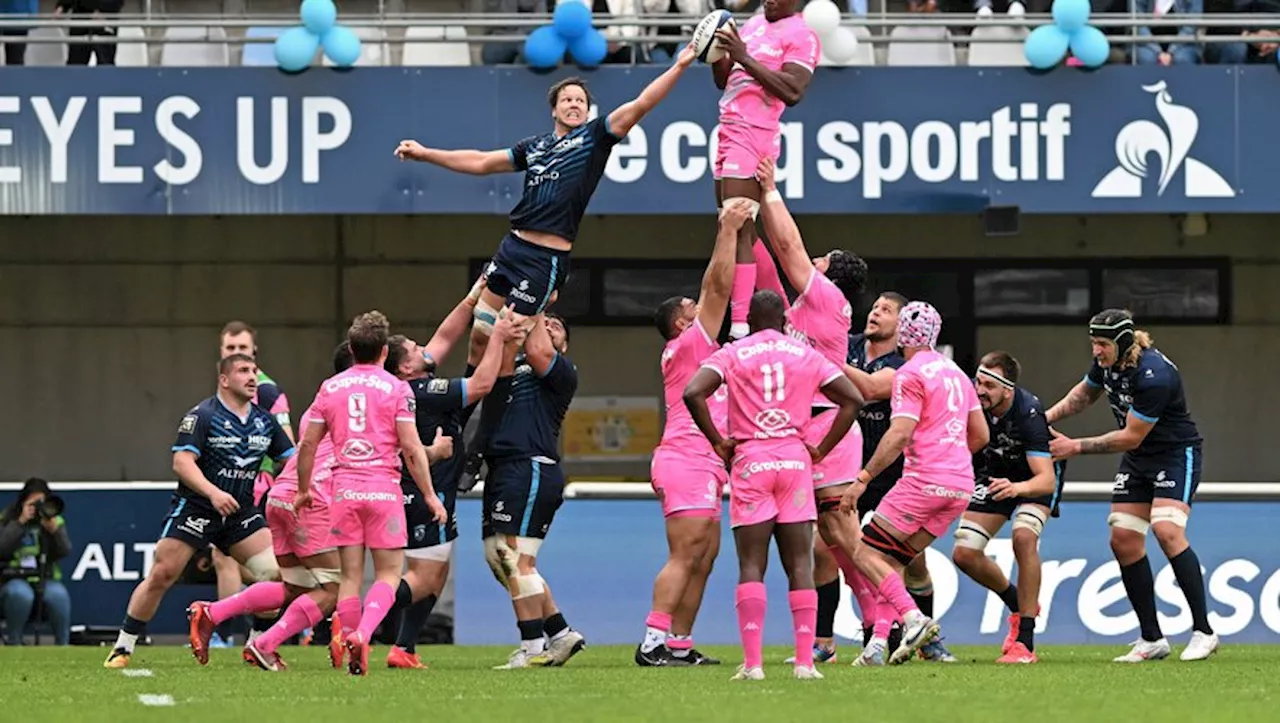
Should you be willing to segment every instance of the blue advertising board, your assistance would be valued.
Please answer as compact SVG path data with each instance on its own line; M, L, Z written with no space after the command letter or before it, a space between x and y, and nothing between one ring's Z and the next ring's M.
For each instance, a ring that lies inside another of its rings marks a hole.
M539 566L569 620L596 644L636 643L650 605L652 583L667 554L661 514L656 500L567 500L540 555ZM124 483L110 490L62 491L74 551L61 567L73 600L73 621L80 624L119 625L132 589L148 569L170 494L162 490L132 490ZM1280 501L1205 502L1196 506L1189 531L1205 572L1213 626L1230 642L1264 643L1280 641L1280 550L1268 532L1280 512ZM1107 502L1067 502L1061 518L1050 521L1042 541L1043 574L1039 641L1046 643L1128 643L1138 630L1108 545ZM494 580L485 563L478 534L479 500L459 500L460 536L455 547L455 641L460 644L508 644L517 639L509 596ZM1007 613L999 599L963 576L949 560L953 540L947 535L927 554L936 594L935 606L949 643L998 645ZM734 596L736 561L728 526L694 634L704 643L737 642ZM1149 542L1164 633L1177 640L1189 633L1192 620L1173 575L1153 539ZM186 631L185 605L213 594L213 587L180 585L167 596L149 630L153 634L181 634ZM791 631L785 577L774 557L766 579L771 600L764 634L768 643L788 644ZM848 639L861 636L855 608L846 589L836 621L836 635ZM1007 529L987 550L1007 573L1013 564Z
M437 147L497 149L551 128L545 90L556 78L520 68L363 68L350 71L316 68L294 77L269 68L175 69L14 69L7 69L0 93L0 214L506 214L521 194L520 174L474 177L394 160L393 149L406 137ZM1120 67L1087 72L1066 67L1046 74L1002 68L820 68L805 98L783 116L779 188L799 214L972 213L990 205L1017 205L1027 213L1280 212L1280 185L1271 181L1280 157L1269 120L1280 115L1280 75L1266 66ZM718 94L705 67L694 67L668 97L615 149L589 211L594 214L705 214L711 209ZM585 74L597 99L592 113L605 113L638 95L661 67L606 67Z

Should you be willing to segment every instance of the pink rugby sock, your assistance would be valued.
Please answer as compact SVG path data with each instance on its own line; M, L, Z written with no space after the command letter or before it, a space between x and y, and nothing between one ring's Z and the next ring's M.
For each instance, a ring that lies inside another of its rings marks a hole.
M870 581L840 548L833 546L829 549L844 576L844 580L857 602L864 625L871 625L875 620L877 599L879 595Z
M259 582L236 594L212 604L209 609L209 615L215 625L239 616L252 613L269 611L277 609L283 605L286 597L285 585L281 582Z
M785 306L790 307L780 279L775 261L762 240L757 238L753 246L753 252L756 270L755 284L758 289L774 291L781 297Z
M818 602L816 590L812 589L790 590L788 597L792 614L795 642L795 667L812 667Z
M730 304L731 335L737 328L744 336L747 328L746 323L750 301L755 288L757 269L754 263L747 264L736 264L735 269ZM709 329L707 333L712 333Z
M900 575L895 572L890 572L883 580L878 589L880 593L900 616L904 619L913 611L918 612L918 609L910 595L907 591Z
M672 624L672 614L655 611L651 611L646 618L645 622L646 626L665 632L669 632Z
M767 605L766 586L761 582L740 583L735 591L737 613L741 640L744 652L744 663L747 668L762 667L762 652L763 630Z
M357 630L367 642L372 639L372 634L390 610L394 602L395 596L395 589L390 585L381 581L376 581L371 587L365 597L364 607Z
M281 617L271 628L256 639L256 644L263 652L273 652L285 641L309 627L313 627L324 619L324 615L311 595L301 595L290 604Z
M874 620L873 636L885 640L888 638L893 622L899 619L898 613L890 602L882 596L877 595L877 602Z
M341 627L341 633L344 638L355 630L361 619L362 609L360 598L356 596L352 596L338 601L336 608L336 612L340 619Z

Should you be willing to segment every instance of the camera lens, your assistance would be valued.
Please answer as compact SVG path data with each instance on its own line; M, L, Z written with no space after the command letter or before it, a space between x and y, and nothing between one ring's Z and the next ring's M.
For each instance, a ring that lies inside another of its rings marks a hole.
M60 497L50 494L45 497L38 510L42 516L48 518L56 517L62 513L65 507L64 502Z

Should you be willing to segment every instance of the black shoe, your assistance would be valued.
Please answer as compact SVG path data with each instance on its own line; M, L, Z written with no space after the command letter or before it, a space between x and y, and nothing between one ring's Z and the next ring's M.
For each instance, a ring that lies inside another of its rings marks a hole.
M483 470L484 464L482 454L472 454L465 457L463 470L458 482L458 491L464 493L470 492L479 483L483 481L485 475Z
M643 644L637 646L634 658L637 665L644 667L684 667L696 664L689 660L675 657L665 645L661 645L646 653L642 650Z
M891 656L893 652L901 645L903 631L900 623L894 622L891 628L887 639L886 656Z
M691 649L686 657L690 665L720 665L721 661L706 655L695 649Z

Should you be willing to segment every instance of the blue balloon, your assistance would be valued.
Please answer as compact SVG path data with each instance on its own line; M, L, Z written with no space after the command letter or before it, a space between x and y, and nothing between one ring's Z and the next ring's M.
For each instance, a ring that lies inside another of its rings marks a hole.
M524 58L530 67L544 69L557 67L563 59L566 51L566 42L556 31L553 26L548 25L536 29L527 36L524 47Z
M334 0L303 0L300 13L303 24L308 31L318 37L322 37L335 25L337 10Z
M1055 25L1042 25L1031 32L1024 42L1024 56L1032 67L1041 70L1048 70L1059 64L1063 59L1071 42L1071 38L1061 29Z
M1092 68L1098 68L1105 64L1109 58L1110 52L1110 46L1109 41L1103 32L1094 26L1085 26L1073 34L1070 40L1070 48L1073 55L1087 67Z
M320 39L305 28L300 26L288 29L276 38L274 45L274 53L277 63L281 69L290 72L300 72L310 65L316 54L320 44Z
M360 59L362 42L351 29L340 25L335 25L321 38L325 54L334 65L341 68L348 68L352 66Z
M608 50L608 44L604 35L600 31L594 30L570 43L569 51L574 60L582 67L591 68L600 65L606 57Z
M1091 5L1089 0L1054 0L1052 7L1052 17L1058 26L1069 34L1085 26L1090 17Z
M565 41L570 42L580 38L592 29L592 12L589 6L579 0L560 0L555 7L552 26L555 30Z

